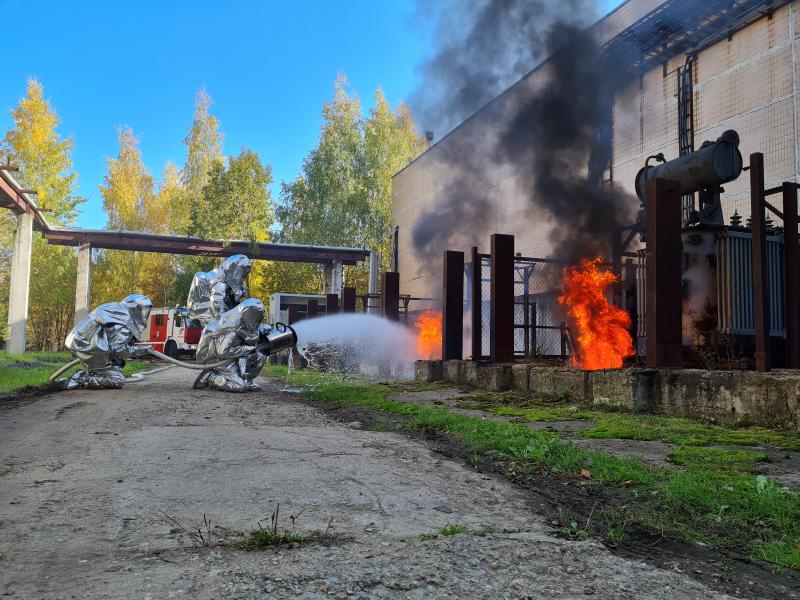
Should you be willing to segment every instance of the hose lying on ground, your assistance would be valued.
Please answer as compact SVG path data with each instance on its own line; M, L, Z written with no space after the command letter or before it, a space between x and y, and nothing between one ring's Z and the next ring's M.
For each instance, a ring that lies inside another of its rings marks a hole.
M209 364L201 364L189 363L178 360L155 350L151 348L147 351L152 355L160 359L188 369L200 370L204 370L224 367L231 363L233 359L229 359Z
M80 359L76 358L59 369L54 373L50 376L49 380L52 384L58 377L60 375L74 366L80 363L81 361Z
M180 361L151 348L147 352L161 360L169 362L181 367L196 370L202 370L225 367L230 364L233 359L229 359L209 364L197 364ZM76 358L59 369L49 377L49 382L54 382L61 374L80 363L82 359ZM131 381L139 381L141 378L131 379Z

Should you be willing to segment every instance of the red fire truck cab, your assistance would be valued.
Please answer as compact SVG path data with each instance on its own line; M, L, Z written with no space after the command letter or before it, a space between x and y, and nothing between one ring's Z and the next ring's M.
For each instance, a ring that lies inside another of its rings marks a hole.
M141 343L153 345L154 349L175 358L182 354L194 354L202 333L202 327L199 322L189 319L187 309L179 307L167 308L152 308L148 324L142 335Z

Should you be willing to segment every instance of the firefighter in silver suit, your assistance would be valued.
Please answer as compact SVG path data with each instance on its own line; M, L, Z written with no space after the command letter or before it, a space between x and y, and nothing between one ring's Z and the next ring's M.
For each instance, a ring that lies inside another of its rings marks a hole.
M230 363L226 366L203 371L194 383L194 389L209 388L232 392L243 392L260 389L253 381L259 374L266 360L267 352L261 352L256 348L264 338L262 323L265 316L265 308L260 300L251 298L243 301L235 307L223 313L220 318L212 321L205 327L196 352L197 363L208 364L231 358Z
M125 378L122 371L126 359L140 358L145 356L153 346L137 344L147 324L153 302L148 297L138 294L131 294L120 301L103 304L79 321L67 337L65 343L68 349L86 365L86 370L77 371L64 382L65 389L85 388L96 389L119 389L125 384Z
M238 254L226 258L217 269L207 272L199 272L194 275L187 298L187 306L190 318L200 321L204 327L211 321L220 317L222 313L233 308L247 296L248 290L245 283L252 267L250 259L246 255Z

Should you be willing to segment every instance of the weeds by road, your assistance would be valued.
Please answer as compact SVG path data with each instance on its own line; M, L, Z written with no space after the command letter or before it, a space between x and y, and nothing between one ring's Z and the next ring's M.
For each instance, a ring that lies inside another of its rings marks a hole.
M793 568L800 568L800 497L761 475L753 475L741 466L759 457L736 455L721 456L715 451L701 459L698 453L675 454L673 460L682 464L673 468L655 467L634 458L621 458L603 452L577 448L550 431L534 431L521 424L460 415L441 407L423 406L387 399L392 387L310 371L295 371L289 377L290 384L303 387L306 398L342 405L366 407L403 418L405 428L437 431L453 437L465 444L477 460L499 461L510 476L536 472L550 476L613 489L622 499L609 506L599 506L591 529L614 544L624 544L625 530L632 525L660 535L700 542L715 548L726 548L747 553L754 558ZM709 426L716 440L741 439L739 430ZM638 421L645 429L653 418L619 413L602 413L629 419L629 431ZM777 440L784 448L788 438L783 433L764 430L762 439ZM286 369L271 366L270 374L286 378ZM677 420L691 431L695 421Z

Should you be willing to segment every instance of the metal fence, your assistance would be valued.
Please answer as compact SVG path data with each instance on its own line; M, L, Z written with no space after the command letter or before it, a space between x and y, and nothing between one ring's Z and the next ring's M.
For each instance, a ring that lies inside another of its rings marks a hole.
M563 310L557 299L562 291L562 274L563 264L544 259L517 257L514 263L514 355L519 358L535 358L564 357L569 351L566 327L563 318ZM490 358L491 284L491 257L480 254L480 292L481 296L480 313L480 356L473 358L482 359ZM468 264L465 269L465 354L470 354L471 343L470 316L473 300L472 291L473 266Z

